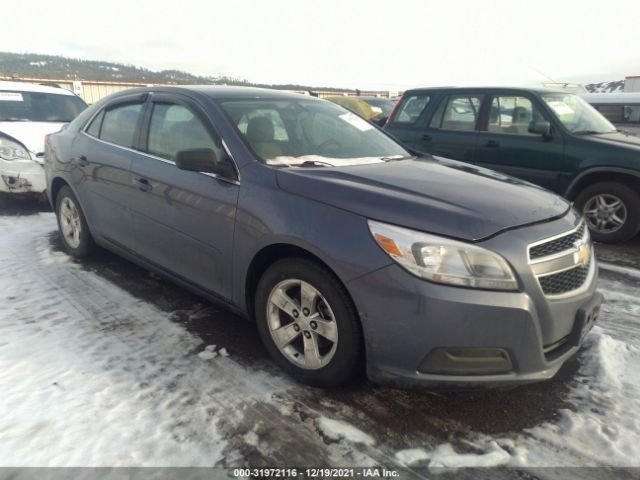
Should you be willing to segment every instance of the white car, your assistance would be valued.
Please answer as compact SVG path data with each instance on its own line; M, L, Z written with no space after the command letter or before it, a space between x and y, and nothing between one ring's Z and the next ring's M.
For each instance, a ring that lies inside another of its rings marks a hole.
M43 193L46 189L46 181L43 167L45 135L59 131L63 125L69 122L87 106L83 100L71 92L62 88L26 83L0 81L0 192L15 194Z

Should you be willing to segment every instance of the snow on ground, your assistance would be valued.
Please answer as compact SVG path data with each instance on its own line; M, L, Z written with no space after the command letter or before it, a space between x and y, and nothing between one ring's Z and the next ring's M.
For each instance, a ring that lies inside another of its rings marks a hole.
M364 385L348 392L328 392L296 385L264 360L249 361L219 338L204 341L151 302L136 297L51 246L50 233L56 229L54 215L0 216L0 466L164 466L391 465L433 469L468 467L507 466L529 469L542 466L583 465L640 466L640 365L640 271L611 264L602 269L600 287L608 300L598 324L579 353L579 370L567 380L564 404L552 418L545 418L520 429L504 429L492 434L446 411L447 402L461 406L460 397L431 393L401 392ZM495 408L496 417L508 413L500 405L509 394L485 394L486 403L462 402L474 419ZM542 383L531 393L554 391ZM206 310L195 310L192 318L200 318ZM433 414L438 405L445 405L444 413ZM522 411L521 415L536 418L534 411Z

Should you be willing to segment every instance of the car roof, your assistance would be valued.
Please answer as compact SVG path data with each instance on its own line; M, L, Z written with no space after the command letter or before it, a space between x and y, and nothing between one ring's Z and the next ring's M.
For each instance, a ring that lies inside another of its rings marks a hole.
M61 87L56 87L26 82L4 81L0 81L0 90L23 92L33 92L75 96L74 93Z
M215 85L161 85L157 86L140 87L123 90L108 96L101 99L101 103L113 101L120 97L128 95L142 94L152 92L160 93L195 94L207 96L215 100L264 99L280 100L293 99L298 100L302 99L312 101L320 101L320 99L302 94L288 91L254 87L223 86Z
M575 94L575 92L570 92L566 90L558 89L552 89L541 87L506 86L477 86L465 87L444 86L440 87L433 87L415 88L409 89L404 92L405 94L412 93L430 91L472 91L476 92L480 91L517 91L543 93L556 93Z

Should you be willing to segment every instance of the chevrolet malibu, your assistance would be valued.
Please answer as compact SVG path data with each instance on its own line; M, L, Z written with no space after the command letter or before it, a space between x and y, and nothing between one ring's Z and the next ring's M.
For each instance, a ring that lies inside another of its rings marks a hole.
M596 292L597 269L586 224L566 200L543 189L487 169L436 157L415 157L379 129L340 106L318 99L262 89L197 86L134 89L109 96L80 114L64 131L48 136L45 159L49 199L56 212L62 240L69 254L84 258L99 244L255 321L264 345L276 364L301 382L327 387L350 383L364 368L373 381L405 386L493 387L549 379L578 348L597 317L603 296Z

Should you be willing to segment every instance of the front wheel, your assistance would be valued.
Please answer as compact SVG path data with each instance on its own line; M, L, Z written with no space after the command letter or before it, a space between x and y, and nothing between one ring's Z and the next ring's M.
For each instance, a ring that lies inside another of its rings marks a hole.
M354 307L345 289L334 276L320 265L305 259L291 258L276 262L264 273L258 285L255 301L256 318L260 335L265 346L275 363L300 382L314 386L333 387L346 384L359 373L362 356L362 335L359 321Z
M589 186L579 193L575 202L576 206L585 218L594 240L605 243L615 243L627 241L634 237L640 229L640 195L627 185L616 182L601 182Z
M93 240L89 231L86 220L77 200L71 189L67 185L60 189L56 198L56 213L61 239L66 251L73 256L79 258L85 257L93 250L94 246Z

